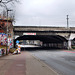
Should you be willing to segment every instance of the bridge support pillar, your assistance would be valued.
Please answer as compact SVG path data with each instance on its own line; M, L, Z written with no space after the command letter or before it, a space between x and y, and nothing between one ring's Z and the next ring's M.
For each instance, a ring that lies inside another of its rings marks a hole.
M72 49L71 45L72 47L72 41L75 37L75 34L73 33L71 33L68 39L68 49Z
M71 49L72 49L71 44L71 40L69 38L68 43L68 50Z

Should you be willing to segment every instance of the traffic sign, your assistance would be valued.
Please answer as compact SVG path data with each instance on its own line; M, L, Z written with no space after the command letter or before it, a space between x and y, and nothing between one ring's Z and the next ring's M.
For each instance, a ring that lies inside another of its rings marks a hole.
M16 43L18 44L19 42L17 39Z

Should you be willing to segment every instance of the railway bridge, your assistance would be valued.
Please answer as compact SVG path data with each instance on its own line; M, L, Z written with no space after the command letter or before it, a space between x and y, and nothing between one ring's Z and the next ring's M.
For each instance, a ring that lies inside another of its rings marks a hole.
M16 40L40 40L42 42L43 46L50 47L55 47L66 48L70 49L73 44L74 46L75 42L75 27L69 27L68 29L64 27L46 27L42 26L44 27L36 26L14 26L14 41L15 39L14 43L16 43Z

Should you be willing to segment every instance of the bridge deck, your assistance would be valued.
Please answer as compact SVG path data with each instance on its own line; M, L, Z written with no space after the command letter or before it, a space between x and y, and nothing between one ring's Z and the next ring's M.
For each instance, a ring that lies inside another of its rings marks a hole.
M71 27L68 29L65 27L45 27L33 26L14 26L14 31L60 31L58 32L65 31L73 31L74 32L75 31L75 27Z

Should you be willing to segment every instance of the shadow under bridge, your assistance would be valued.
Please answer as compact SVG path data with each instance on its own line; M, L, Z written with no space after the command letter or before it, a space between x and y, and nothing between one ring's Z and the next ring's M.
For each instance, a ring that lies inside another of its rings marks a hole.
M66 48L67 46L67 41L64 37L57 35L24 35L22 36L21 36L14 40L14 44L16 44L16 40L39 40L41 44L41 46L39 47L44 48L52 48L50 49L54 48L52 49L61 48Z

